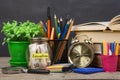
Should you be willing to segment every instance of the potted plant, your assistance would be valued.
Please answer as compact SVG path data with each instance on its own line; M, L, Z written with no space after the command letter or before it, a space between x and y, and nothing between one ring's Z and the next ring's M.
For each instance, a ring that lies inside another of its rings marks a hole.
M42 34L41 30L40 25L33 22L27 21L23 22L19 22L15 20L14 20L10 22L8 21L9 22L4 22L3 25L1 32L6 36L4 37L2 45L5 45L3 44L8 43L8 47L11 59L10 58L10 62L9 60L11 66L27 66L26 55L26 51L30 42L29 43L29 39L39 35L40 36L42 36Z

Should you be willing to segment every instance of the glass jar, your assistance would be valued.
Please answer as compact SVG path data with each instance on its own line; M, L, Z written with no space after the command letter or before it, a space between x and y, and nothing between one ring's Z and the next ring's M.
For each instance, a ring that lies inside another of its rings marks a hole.
M28 59L28 68L33 69L44 69L51 64L52 52L52 51L48 43L48 39L43 37L44 38L34 38L30 39L30 43L31 42L29 46Z

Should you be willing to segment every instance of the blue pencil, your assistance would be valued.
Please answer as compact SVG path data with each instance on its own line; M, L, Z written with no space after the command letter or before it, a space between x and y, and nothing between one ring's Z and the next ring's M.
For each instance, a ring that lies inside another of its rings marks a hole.
M70 22L71 21L68 21L64 28L64 30L62 34L61 35L60 39L63 40L64 39L68 29Z

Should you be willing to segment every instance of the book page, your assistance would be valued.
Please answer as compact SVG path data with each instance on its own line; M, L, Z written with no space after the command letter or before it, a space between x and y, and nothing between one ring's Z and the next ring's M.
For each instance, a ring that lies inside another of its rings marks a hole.
M110 22L109 26L111 30L120 31L120 15L118 15L116 16L110 20Z
M105 30L109 23L108 21L103 21L105 22L92 22L86 23L75 25L72 27L72 31L94 31Z
M111 24L119 19L120 19L120 15L118 15L114 17L110 20L110 24Z

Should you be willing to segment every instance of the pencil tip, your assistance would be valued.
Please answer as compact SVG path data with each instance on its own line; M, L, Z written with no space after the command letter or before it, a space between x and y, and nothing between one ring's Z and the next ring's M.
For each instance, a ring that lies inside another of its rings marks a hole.
M61 16L60 19L61 23L63 21Z
M56 14L54 14L54 18L56 18Z
M70 20L71 23L72 19L72 17Z
M58 20L58 24L60 22L59 18Z

